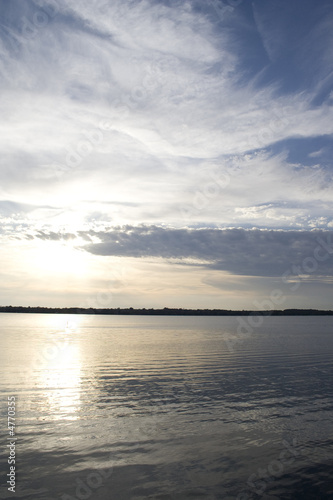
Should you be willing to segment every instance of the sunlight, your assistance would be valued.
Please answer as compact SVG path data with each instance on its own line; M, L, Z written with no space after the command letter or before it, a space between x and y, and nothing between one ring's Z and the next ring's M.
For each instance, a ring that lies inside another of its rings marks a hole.
M44 242L35 252L35 259L34 266L41 272L60 274L66 273L83 275L87 273L89 265L89 259L86 252L84 252L75 248L69 243L65 243L57 241L53 241L49 242Z
M57 334L63 337L69 334L75 333L77 329L80 325L82 317L72 314L61 314L57 315L52 313L51 315L47 315L43 319L43 325L52 331L55 330Z
M47 404L47 412L55 420L59 419L74 420L79 419L78 412L80 405L81 370L80 353L78 346L72 344L68 345L65 341L65 349L59 349L59 355L53 359L49 360L47 365L40 373L40 385L44 387Z

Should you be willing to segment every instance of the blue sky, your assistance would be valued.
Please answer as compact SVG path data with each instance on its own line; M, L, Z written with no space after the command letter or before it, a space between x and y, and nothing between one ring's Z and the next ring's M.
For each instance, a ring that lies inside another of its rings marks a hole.
M278 306L330 308L333 273L331 242L333 227L332 187L333 81L333 5L329 0L181 1L143 1L1 0L0 48L1 94L0 174L1 266L0 304L120 307L169 307L253 309L278 289L284 298ZM325 242L320 254L318 239Z

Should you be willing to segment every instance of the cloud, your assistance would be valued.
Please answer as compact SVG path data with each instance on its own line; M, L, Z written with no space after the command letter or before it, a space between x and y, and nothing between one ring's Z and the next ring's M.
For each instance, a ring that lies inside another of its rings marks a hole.
M179 229L163 228L155 226L144 226L138 227L126 226L122 228L114 228L107 232L91 232L90 234L99 238L101 242L85 245L85 250L95 255L146 258L156 257L166 259L185 259L185 264L196 266L200 265L212 269L227 271L237 275L260 276L280 276L295 266L303 265L302 274L307 274L308 267L314 266L316 275L332 276L333 267L330 255L333 251L331 238L333 233L328 231L283 231L231 229ZM195 259L192 263L189 259ZM315 250L319 247L321 251ZM320 257L316 257L317 252Z
M88 190L98 199L103 194L104 179L118 189L130 179L142 188L141 199L151 187L145 183L148 175L157 184L166 182L169 190L180 181L184 161L219 161L257 149L262 149L290 137L312 137L319 134L333 134L332 107L312 108L312 93L277 94L274 83L257 88L251 78L245 86L238 83L240 66L239 42L235 44L228 30L218 29L219 24L203 11L198 11L188 3L174 7L154 2L58 2L54 17L49 15L45 26L35 26L34 36L23 35L26 21L32 22L45 12L38 3L28 2L23 10L17 1L7 15L8 29L17 42L16 53L4 41L2 71L9 77L3 80L2 91L6 95L0 108L5 121L1 130L2 152L1 177L2 191L13 192L28 202L38 194L54 201L70 192L73 199L86 198ZM236 23L237 34L242 27ZM234 19L239 15L235 8Z
M324 237L333 224L332 144L333 126L332 74L332 3L327 0L234 2L233 8L224 9L224 16L213 2L190 1L72 0L0 0L2 19L0 30L0 114L0 208L2 245L22 237L22 248L58 248L62 242L70 247L85 245L85 257L115 255L144 265L144 259L165 259L176 270L182 267L203 272L223 271L241 276L277 276L291 265L313 255L318 228ZM330 275L331 269L328 260L318 264L317 274Z
M50 208L52 207L35 205L21 203L17 203L9 200L0 200L0 214L2 215L9 216L15 214L19 214L28 213L41 208Z
M35 237L44 240L58 241L75 239L77 237L73 234L69 233L60 233L50 232L46 233L43 231L38 231Z

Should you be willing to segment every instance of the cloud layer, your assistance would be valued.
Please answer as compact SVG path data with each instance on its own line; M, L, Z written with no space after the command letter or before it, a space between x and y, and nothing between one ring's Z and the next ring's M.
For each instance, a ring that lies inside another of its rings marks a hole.
M333 140L333 6L329 0L282 1L268 0L229 2L130 0L10 0L0 0L2 19L0 30L0 114L0 234L4 256L3 265L7 266L10 245L23 235L35 250L35 244L70 244L74 253L77 246L86 244L86 255L113 256L130 259L161 258L191 264L193 271L204 268L242 276L279 276L293 265L313 256L319 233L324 239L333 228ZM315 271L317 276L331 276L330 259L319 263Z
M223 270L235 275L260 276L282 276L284 273L333 277L333 232L316 230L312 231L288 231L229 229L173 229L154 226L126 226L113 228L108 231L80 231L76 235L69 233L46 233L39 231L35 238L55 241L79 238L91 242L85 244L83 248L94 255L120 257L176 259L181 263L192 266L201 266L210 269Z
M119 223L156 222L176 223L180 212L189 214L184 224L213 223L243 225L255 223L264 227L311 227L332 222L332 210L322 204L332 196L331 165L321 163L322 154L314 145L306 158L295 155L289 160L290 138L332 137L332 98L318 86L324 77L329 83L331 35L328 30L332 13L326 1L315 8L313 1L302 7L304 15L314 9L316 17L310 30L305 30L298 20L300 6L288 7L286 2L276 11L274 2L254 2L252 16L244 4L226 11L222 19L212 3L204 7L197 1L171 4L160 2L52 1L28 2L3 2L5 21L2 31L2 96L1 114L4 119L1 131L1 196L12 201L31 203L38 197L41 203L72 210L85 200L96 203L93 212L100 211L99 201L121 202L134 201L139 206L134 213L129 207L118 214ZM196 198L202 186L208 191L212 173L217 178L230 178L229 184L197 211ZM268 75L291 53L294 58L294 70L304 77L298 89L285 88L290 68L280 68L279 78ZM295 206L295 200L314 208L308 214ZM288 16L295 20L298 40L288 27ZM310 45L318 34L314 50L305 57L303 46ZM309 74L315 60L319 67L317 82ZM260 207L275 204L276 210L263 211ZM318 212L324 212L325 221L318 222ZM322 95L320 105L313 102ZM280 143L279 149L269 149Z

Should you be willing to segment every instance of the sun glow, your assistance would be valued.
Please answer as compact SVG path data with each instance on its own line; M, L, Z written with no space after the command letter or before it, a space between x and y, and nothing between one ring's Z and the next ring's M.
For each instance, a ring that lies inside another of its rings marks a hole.
M66 273L67 274L81 275L87 273L89 266L89 260L87 253L74 247L69 243L57 242L43 242L36 250L34 254L35 259L34 266L40 272L49 274L50 272L58 275Z

